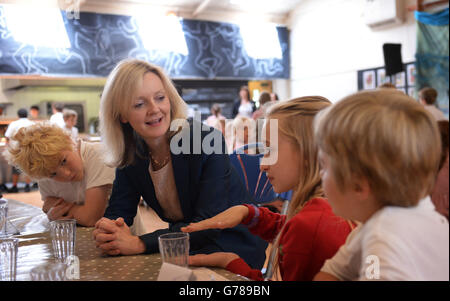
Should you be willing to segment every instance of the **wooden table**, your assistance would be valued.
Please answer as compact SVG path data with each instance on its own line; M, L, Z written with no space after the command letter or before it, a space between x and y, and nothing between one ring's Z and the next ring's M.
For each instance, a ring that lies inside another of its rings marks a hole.
M102 255L92 238L93 227L77 227L75 253L79 260L80 266L80 281L152 281L157 279L162 264L160 254L145 254L133 256L112 256ZM48 220L46 216L39 208L9 199L9 219L21 234L13 236L19 238L19 243L16 280L30 280L29 274L32 268L48 262L54 261L51 240L48 230ZM200 280L226 280L239 281L248 279L219 268L193 268L196 274L201 276Z

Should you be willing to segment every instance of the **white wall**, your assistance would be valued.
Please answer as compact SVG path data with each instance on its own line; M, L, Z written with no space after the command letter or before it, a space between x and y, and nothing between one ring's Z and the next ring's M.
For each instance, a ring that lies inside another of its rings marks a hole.
M334 102L351 93L357 91L357 70L384 66L384 58L382 48L383 43L402 43L402 59L404 63L415 60L416 36L416 30L413 12L406 12L406 7L415 4L415 0L405 0L403 4L405 8L405 23L388 29L374 31L364 24L364 0L305 0L291 13L289 25L290 30L291 70L290 98L308 95L322 95Z

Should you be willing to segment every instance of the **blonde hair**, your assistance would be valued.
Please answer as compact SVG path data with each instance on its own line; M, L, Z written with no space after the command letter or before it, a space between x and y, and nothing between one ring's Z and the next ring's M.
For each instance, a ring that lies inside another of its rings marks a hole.
M318 160L318 148L314 140L313 127L313 120L317 113L332 104L329 100L320 96L307 96L294 99L284 102L277 103L271 107L267 114L267 119L278 119L278 133L292 142L298 150L298 154L300 157L301 166L296 167L300 172L299 181L288 207L287 216L284 225L295 215L299 212L310 199L324 196L323 190L321 184L320 168ZM273 245L277 251L273 268L275 272L278 267L278 258L280 234L283 232L284 226Z
M68 134L61 127L46 122L42 122L29 126L20 128L12 138L7 148L3 154L10 164L16 166L29 176L36 179L49 177L58 167L62 158L62 151L73 151L75 148L75 144Z
M313 122L314 118L318 112L332 104L329 100L320 96L308 96L298 98L285 102L281 102L273 105L267 115L267 119L278 119L278 132L293 143L298 149L298 153L301 159L302 165L298 167L300 171L299 182L288 208L287 217L289 219L299 212L306 202L312 198L323 195L321 184L320 170L318 160L318 149L314 140L313 127Z
M338 187L343 191L351 185L351 181L355 176L367 179L374 197L383 205L390 205L406 207L417 205L418 201L432 191L439 164L441 143L437 124L431 115L416 101L405 94L393 93L388 90L379 90L356 93L347 97L319 115L315 125L315 136L320 148L329 158L330 166Z
M149 72L153 73L160 78L170 101L171 109L170 113L171 121L178 119L186 119L187 113L187 105L179 95L175 87L171 81L161 68L157 66L141 60L133 59L127 59L122 61L113 69L108 78L103 91L101 99L99 120L102 139L107 150L105 160L108 165L116 167L124 167L133 163L135 158L135 154L142 156L146 156L147 152L141 153L140 151L141 147L147 148L144 141L137 135L128 123L125 124L121 122L121 116L127 116L133 100L136 96L138 85L142 83L144 75ZM168 139L169 139L178 131L168 131Z

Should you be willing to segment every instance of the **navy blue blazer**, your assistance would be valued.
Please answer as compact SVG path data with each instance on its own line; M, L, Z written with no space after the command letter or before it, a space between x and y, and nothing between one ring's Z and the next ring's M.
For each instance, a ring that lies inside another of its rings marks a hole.
M162 229L140 236L146 247L146 253L154 253L159 252L158 243L158 236L165 233L174 232L179 232L181 227L214 216L232 206L245 203L254 203L229 160L224 139L220 132L204 125L200 136L194 138L193 131L193 123L183 131L172 138L172 140L179 135L190 140L189 153L176 154L171 146L171 154L175 180L180 203L184 218L182 221L174 222L164 217L163 211L156 197L154 187L148 169L150 163L149 158L136 157L134 164L116 170L116 175L110 200L104 216L110 219L123 217L127 225L131 225L136 214L139 201L141 197L159 216L163 220L169 223L169 229ZM264 265L267 243L258 237L251 234L246 227L240 225L234 228L221 230L214 229L190 233L190 254L196 254L218 252L234 252L242 258L253 268L260 269ZM198 147L198 143L203 143L212 146L219 141L223 142L219 153L206 154L202 148ZM191 153L197 148L200 154ZM182 139L177 143L180 147ZM197 130L200 123L196 122ZM197 142L197 147L193 144Z

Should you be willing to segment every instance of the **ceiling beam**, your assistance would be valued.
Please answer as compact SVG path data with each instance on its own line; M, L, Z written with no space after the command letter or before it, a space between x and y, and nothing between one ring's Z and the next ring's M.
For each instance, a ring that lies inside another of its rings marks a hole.
M201 13L201 12L205 10L207 6L210 2L212 0L202 0L204 1L200 3L192 14L193 17L195 17Z

